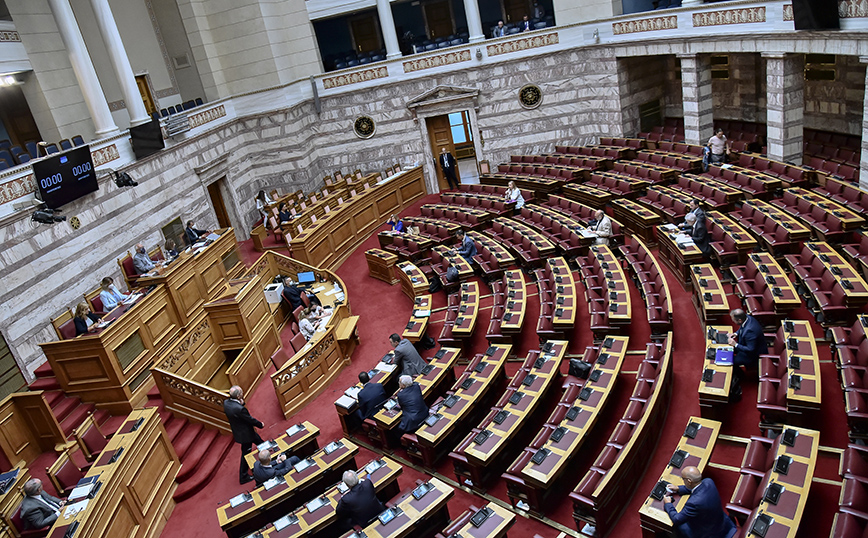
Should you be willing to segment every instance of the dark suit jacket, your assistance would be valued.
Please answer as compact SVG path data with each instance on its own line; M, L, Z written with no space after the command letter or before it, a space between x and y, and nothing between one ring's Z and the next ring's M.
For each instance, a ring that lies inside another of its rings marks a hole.
M721 506L721 500L717 489L713 481L709 478L705 478L692 492L682 485L677 492L681 495L689 495L690 497L681 512L677 511L672 503L666 503L664 507L674 525L684 538L729 538L735 534L736 528L734 524L724 512Z
M445 159L446 163L444 165L444 154L441 153L437 158L439 164L444 172L448 170L454 170L457 163L455 157L451 153L447 152L445 155Z
M284 286L283 289L282 294L285 300L286 300L290 303L292 310L294 310L303 304L301 299L301 295L302 291L298 287L293 285L294 286Z
M353 525L358 525L363 527L386 508L377 498L375 489L371 481L363 478L358 484L345 494L340 499L336 508L336 515L342 519L349 519Z
M52 510L37 499L25 496L21 504L21 517L25 524L25 528L40 529L53 524L58 517L53 510ZM50 495L43 491L41 497L51 503L58 505L62 500Z
M401 421L398 428L404 433L414 432L424 421L429 415L429 409L424 400L420 386L415 381L412 385L398 392L397 399L402 411Z
M189 245L191 245L198 241L201 236L208 233L207 231L193 228L185 228L185 236L187 241Z
M76 332L76 336L87 333L88 329L87 322L83 319L75 317L73 319ZM93 313L90 313L86 315L92 322L96 323L101 317Z
M290 469L289 458L280 464L275 463L267 467L262 466L260 462L256 461L253 467L253 477L257 487L261 487L264 482L278 475L284 475Z
M710 238L704 221L697 220L691 232L691 236L693 241L705 257L711 257L712 253L712 250L710 246Z
M768 353L768 347L763 332L763 326L753 317L748 315L746 320L737 331L737 344L734 350L735 352L733 361L735 365L756 366L759 360L759 355Z
M465 235L461 245L457 253L467 260L470 261L473 256L477 255L477 250L474 241L467 235Z
M231 398L224 400L224 411L228 419L233 435L235 441L240 444L251 443L255 442L259 438L253 427L264 427L263 423L252 417L246 407L236 400Z
M369 418L375 414L378 409L388 398L381 383L367 382L358 394L359 411L363 419Z
M395 359L395 363L400 369L400 374L414 377L420 374L422 370L426 365L425 361L423 360L413 344L406 338L401 340L394 350Z
M529 31L533 29L530 21L522 21L520 24L520 31L522 32Z

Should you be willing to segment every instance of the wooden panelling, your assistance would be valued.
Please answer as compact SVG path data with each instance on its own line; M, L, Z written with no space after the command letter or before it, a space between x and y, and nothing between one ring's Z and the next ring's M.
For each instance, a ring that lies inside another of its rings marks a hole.
M57 443L64 443L66 439L59 425L41 391L11 394L0 403L0 446L9 462L15 463L20 460L31 461L45 451L52 450Z

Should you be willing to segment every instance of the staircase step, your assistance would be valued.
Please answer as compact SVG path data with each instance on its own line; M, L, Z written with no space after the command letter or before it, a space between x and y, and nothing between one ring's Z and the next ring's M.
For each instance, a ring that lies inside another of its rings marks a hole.
M182 462L182 466L176 478L176 482L182 483L194 475L198 468L206 453L211 449L211 445L219 434L216 430L211 430L205 429L200 434L193 445L188 449Z
M74 429L78 428L83 422L87 418L88 414L94 411L95 407L93 404L81 404L79 400L79 405L73 409L61 423L61 427L67 437L71 435Z
M125 416L109 416L107 420L100 424L100 428L101 432L107 436L114 435L117 431L124 423L128 418Z
M202 425L188 422L180 433L172 443L175 448L180 460L184 460L186 452L189 450L203 429Z
M64 396L64 397L58 400L52 407L52 411L59 422L63 422L72 411L81 404L80 399L76 397L72 398Z
M231 436L223 435L219 435L209 447L201 461L195 473L185 481L178 486L173 496L174 502L180 502L189 498L205 488L211 481L216 474L229 452L233 443Z
M147 393L147 399L150 400L157 400L161 399L161 396L158 388L156 385L150 389Z
M51 376L49 377L38 378L28 386L31 391L54 391L62 389L55 377Z
M167 434L174 447L175 440L187 423L188 421L185 419L174 417L172 417L168 422L164 423L166 428Z
M46 361L34 371L35 378L50 377L55 377L52 369L50 363Z
M43 396L46 400L49 406L53 409L56 404L66 396L60 391L50 391L48 392L44 392Z

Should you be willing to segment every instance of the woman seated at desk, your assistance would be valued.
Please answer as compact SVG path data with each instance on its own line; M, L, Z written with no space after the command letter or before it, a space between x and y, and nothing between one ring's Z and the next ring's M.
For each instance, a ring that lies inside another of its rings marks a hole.
M165 247L166 253L169 258L172 259L176 258L179 254L176 248L176 244L174 240L170 239L166 241Z
M97 323L101 317L91 312L90 308L86 302L81 302L78 305L73 319L77 336L91 332L92 332L98 328Z
M120 303L130 298L129 295L122 294L115 286L111 277L104 277L101 282L101 289L99 297L103 305L104 312L107 312L115 308Z
M397 217L393 214L387 222L387 224L391 227L390 231L398 233L402 233L406 230L403 221L398 217Z
M321 318L316 314L316 305L311 305L302 311L301 319L299 321L299 327L300 331L307 341L311 339L320 325L321 323Z
M280 202L278 210L278 218L281 223L287 222L293 219L293 216L289 210L284 202Z

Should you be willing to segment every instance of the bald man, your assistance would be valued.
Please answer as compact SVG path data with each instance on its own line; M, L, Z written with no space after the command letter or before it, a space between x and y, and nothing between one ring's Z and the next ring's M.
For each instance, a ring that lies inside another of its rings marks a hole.
M732 521L723 510L721 500L717 489L713 481L709 478L703 479L700 471L694 465L682 469L681 475L684 485L677 488L671 484L667 486L668 495L664 496L664 507L679 535L684 538L730 538L735 535L737 529ZM672 495L690 495L681 512L677 511L673 504Z
M349 489L341 498L338 503L335 511L344 528L350 528L354 525L364 527L380 513L386 509L376 496L376 491L370 480L360 480L356 472L349 470L343 473L342 480Z
M301 461L299 457L293 455L288 457L285 453L280 454L272 461L270 450L264 449L259 452L253 470L253 477L257 487L261 487L265 482L279 475L285 475L295 465Z
M264 424L251 416L244 403L242 387L236 385L230 388L228 399L224 400L224 410L231 428L235 442L241 444L241 459L239 480L242 485L253 479L249 473L249 466L245 457L251 450L254 443L259 444L264 442L254 428L263 428Z
M25 529L39 529L53 525L65 504L65 501L47 494L43 489L42 482L38 479L34 478L27 481L23 487L24 497L21 503L21 517L25 524Z

